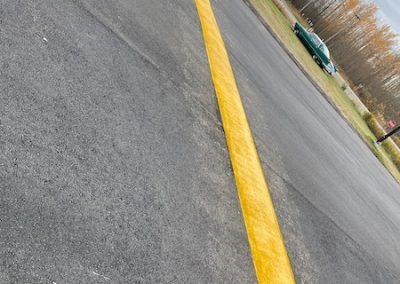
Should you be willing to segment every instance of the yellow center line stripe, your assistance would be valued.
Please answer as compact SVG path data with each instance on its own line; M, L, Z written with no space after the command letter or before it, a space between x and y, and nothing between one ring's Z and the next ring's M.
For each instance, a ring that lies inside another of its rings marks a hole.
M239 94L227 52L222 38L209 0L195 0L203 32L203 35L208 56L211 74L215 89L232 165L249 242L257 277L259 283L282 283L286 284L295 283L293 273L270 195L253 138Z

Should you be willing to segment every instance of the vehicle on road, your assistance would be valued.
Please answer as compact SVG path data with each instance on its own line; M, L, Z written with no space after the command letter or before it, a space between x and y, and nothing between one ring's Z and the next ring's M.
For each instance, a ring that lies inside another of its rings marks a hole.
M309 52L312 56L315 61L321 68L325 70L331 75L337 72L336 68L332 62L330 58L330 54L328 49L326 45L315 33L307 31L298 21L294 26L294 32Z

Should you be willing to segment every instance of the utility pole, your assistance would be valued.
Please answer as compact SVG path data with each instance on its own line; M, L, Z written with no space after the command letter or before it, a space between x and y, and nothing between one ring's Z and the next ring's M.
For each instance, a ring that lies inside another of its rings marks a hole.
M400 131L400 126L398 126L391 131L377 140L376 143L380 144L381 143L388 138Z

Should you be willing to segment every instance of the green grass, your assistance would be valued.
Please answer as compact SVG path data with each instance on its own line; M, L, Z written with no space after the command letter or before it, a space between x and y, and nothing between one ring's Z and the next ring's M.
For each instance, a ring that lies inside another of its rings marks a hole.
M360 113L356 109L353 103L345 93L335 78L323 71L314 61L308 52L301 43L293 32L291 23L289 21L279 9L272 0L250 0L250 1L278 37L290 52L310 75L324 92L337 107L345 118L349 121L367 144L376 157L380 160L400 184L400 172L393 162L389 153L382 147L375 145L376 137Z

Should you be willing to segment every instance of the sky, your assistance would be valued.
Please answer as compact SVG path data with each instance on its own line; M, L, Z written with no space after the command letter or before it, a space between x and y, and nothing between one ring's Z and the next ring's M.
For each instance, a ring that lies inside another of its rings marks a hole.
M400 34L400 0L371 0L374 2L379 6L380 10L378 13L378 17L382 19L382 21L390 25L395 32L399 34Z

